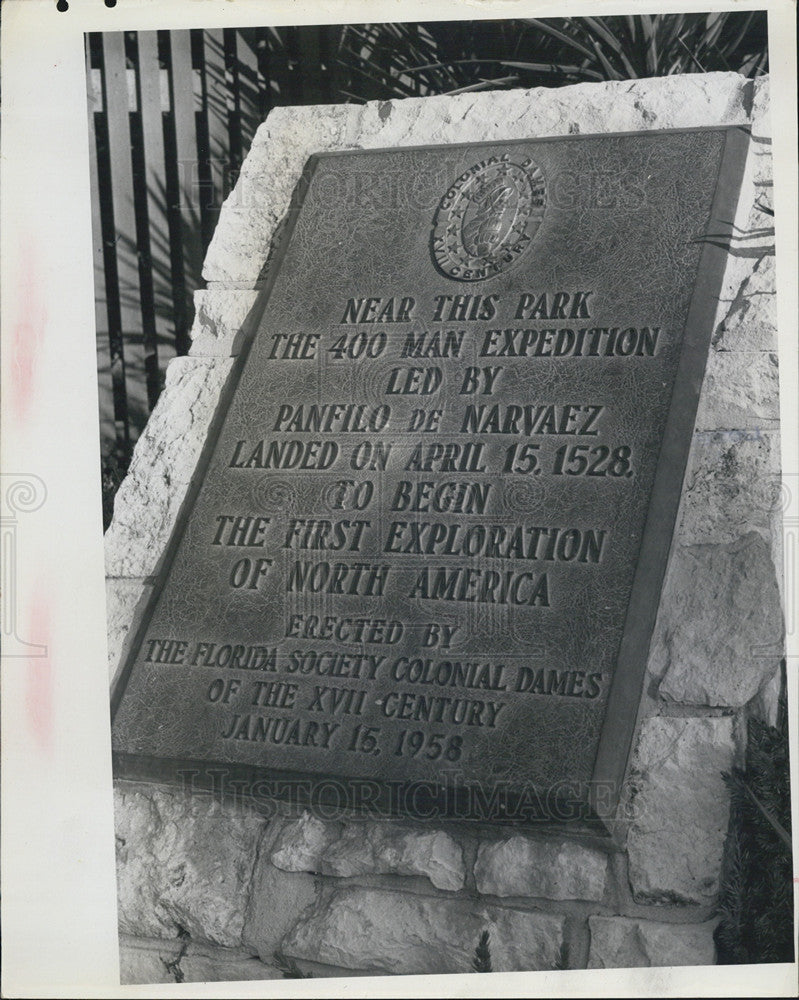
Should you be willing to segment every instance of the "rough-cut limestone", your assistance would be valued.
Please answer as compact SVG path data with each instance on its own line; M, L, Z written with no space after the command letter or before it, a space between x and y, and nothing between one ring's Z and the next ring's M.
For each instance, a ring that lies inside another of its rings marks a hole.
M775 351L777 346L775 266L773 252L773 227L772 232L760 246L761 255L753 262L751 258L733 258L728 266L728 274L734 275L733 286L722 291L721 302L722 311L714 332L713 343L718 351L742 352L749 351Z
M735 751L734 720L730 717L686 718L653 717L644 721L633 761L631 780L635 789L630 806L632 817L627 840L630 882L634 897L640 902L689 904L714 904L718 891L724 839L728 828L729 794L721 775L733 766Z
M369 874L427 875L433 885L443 890L460 890L466 882L462 848L444 831L410 827L399 823L372 822L336 823L321 821L306 811L298 820L287 823L276 840L271 853L272 864L285 871L296 872L307 871L342 877Z
M676 924L618 917L593 916L588 919L591 938L588 967L609 969L663 966L693 966L712 965L715 960L713 933L718 921L713 920L698 924Z
M702 431L728 430L733 429L753 431L778 428L779 424L778 359L776 353L765 351L710 351L696 421L696 429Z
M175 938L183 928L193 939L231 947L239 947L258 840L265 820L241 810L211 802L208 798L149 786L140 791L132 784L119 784L115 800L117 855L118 909L120 931L137 936Z
M671 557L649 664L652 674L661 678L658 694L665 699L685 704L739 708L746 704L778 668L783 636L783 618L774 568L768 544L754 531L734 544L677 547Z
M259 849L254 871L242 935L243 944L258 954L263 961L271 961L283 937L304 910L315 901L317 894L314 877L305 871L287 872L275 867L270 860L271 847L277 832L272 830L273 825L283 830L282 820L274 819L264 834Z
M162 984L180 982L218 982L252 980L268 980L281 978L280 970L259 961L241 949L226 949L201 946L184 939L163 940L134 938L122 936L120 940L120 981L122 985Z
M142 435L137 443L128 473L115 498L114 518L105 536L106 575L116 577L144 577L153 575L173 528L176 516L197 463L223 385L233 363L231 359L199 359L183 357L172 360L168 366L165 387Z
M119 948L120 970L120 985L159 984L176 982L174 969L179 961L183 943L180 939L162 940L150 940L120 936Z
M779 718L781 685L781 670L777 669L766 681L760 689L748 708L753 716L772 726L776 726Z
M138 578L120 578L106 577L106 607L109 679L113 680L119 666L121 654L136 611L149 596L152 586L145 580Z
M718 351L776 351L776 313L774 299L774 226L772 192L771 132L768 83L755 84L751 123L750 146L727 264L721 290L713 342Z
M678 516L677 535L680 544L733 543L753 529L767 536L771 532L775 513L779 511L780 493L780 475L779 434L775 431L743 430L728 430L696 433L693 440L683 489L681 510Z
M478 891L483 894L507 897L542 897L555 900L572 899L601 901L606 888L608 864L607 855L578 843L566 840L542 841L518 834L494 843L480 844L475 865L475 878Z
M258 296L256 291L214 288L198 290L194 294L195 317L191 332L192 345L189 354L193 356L214 357L226 357L238 354L243 340L250 330L249 321Z
M402 974L471 972L471 962L482 931L488 930L493 969L497 971L553 969L559 958L564 922L562 917L539 912L487 906L465 899L445 899L369 889L352 888L337 891L321 900L309 915L300 921L283 942L283 951L290 956L351 968Z
M293 191L308 157L315 152L345 149L459 143L583 133L612 132L744 123L748 121L755 94L754 85L735 73L713 73L554 88L490 92L352 105L276 108L258 131L235 188L225 203L205 261L203 276L207 281L252 287L261 275L272 241L286 214Z
M204 954L195 954L190 950L182 959L179 966L185 982L225 982L254 981L282 979L281 970L246 955L230 956L218 953Z

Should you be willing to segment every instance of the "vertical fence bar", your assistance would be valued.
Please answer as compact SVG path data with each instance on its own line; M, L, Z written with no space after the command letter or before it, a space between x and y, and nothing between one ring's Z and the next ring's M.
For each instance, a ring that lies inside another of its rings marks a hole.
M324 78L326 72L322 69L323 55L323 29L317 25L309 25L298 28L298 47L302 56L301 71L302 102L306 104L314 104L323 103L327 94Z
M288 26L281 29L286 54L285 75L285 80L281 104L303 104L303 88L302 53L299 38L299 28L295 26Z
M265 28L266 46L261 61L264 68L265 82L267 94L265 109L290 103L286 98L287 88L286 78L287 74L287 56L283 42L283 33L285 29Z
M109 103L111 92L116 89L114 82L109 79L109 67L108 50L111 46L111 36L95 36L101 69L104 112L99 122L95 120L98 131L98 176L103 179L99 190L101 209L101 219L108 327L109 365L112 383L114 417L118 458L124 463L128 461L131 443L126 378L126 362L123 332L123 316L121 299L120 264L118 257L117 212L115 204L117 193L114 183L114 167L116 158L112 153L112 115ZM125 87L124 110L124 123L128 124L127 84L123 77ZM114 130L114 145L118 147L118 128ZM114 59L112 55L109 66L114 67ZM115 100L111 103L116 107L120 102ZM129 310L125 310L125 318L129 318Z
M124 32L113 32L102 35L106 113L116 259L117 265L121 329L119 346L124 359L125 385L129 417L131 405L146 410L143 398L142 379L144 368L144 355L142 338L141 295L139 275L131 150L130 110ZM138 427L131 421L128 426L131 441L138 436Z
M203 240L205 247L209 243L217 223L222 202L227 195L230 175L228 104L229 93L227 80L224 35L222 30L205 30L203 34L203 114L207 137L207 146L201 155L207 178L207 188L201 205L203 220Z
M241 161L247 155L256 131L262 120L261 93L259 74L258 55L254 39L248 38L240 31L235 31L236 82L235 99L241 149Z
M102 231L100 192L95 116L101 111L101 99L96 90L91 54L91 38L88 34L85 39L86 56L87 100L92 229L92 253L94 281L99 413L100 425L101 449L103 454L107 453L109 445L115 443L116 433L114 425L114 391L111 373L108 340L108 297L106 291L106 273L103 263L104 251Z
M169 227L165 178L165 157L161 78L157 31L138 32L138 75L143 154L146 215L146 261L150 277L153 304L152 349L159 390L162 384L166 365L175 354L174 343L169 336L169 323L172 313L172 281L169 242ZM153 374L148 372L150 379L150 409L155 404L152 395Z
M325 62L324 81L324 103L337 103L342 100L340 92L340 68L338 51L343 29L337 25L325 25L320 28L321 34L321 59Z
M171 144L174 155L173 180L170 203L172 242L172 270L174 287L175 331L175 344L178 355L187 353L189 345L189 330L192 314L191 294L196 286L200 267L200 235L199 214L194 203L196 189L199 184L191 39L189 31L182 30L169 32L171 120Z
M229 84L230 103L229 110L229 150L231 169L231 184L235 184L243 158L238 95L239 77L237 57L236 31L232 29L224 29L223 36L225 56L227 64L230 69Z
M145 368L144 373L147 401L147 413L151 412L160 394L160 382L152 260L151 256L146 153L144 141L144 117L142 109L142 70L138 36L134 36L134 44L131 52L134 66L132 82L136 109L131 115L131 127L133 162L133 182L136 217L138 255L141 296L142 333Z
M133 183L130 103L124 32L105 33L102 38L108 147L113 211L114 249L117 263L121 346L124 358L125 385L128 413L128 431L132 442L138 437L138 423L130 419L132 407L146 412L143 390L144 354L142 336L141 296Z
M268 29L264 28L255 29L255 51L258 64L259 94L259 105L261 121L265 120L272 107L273 97L271 86L271 60L268 33Z
M88 36L86 42L86 60L90 176L92 220L92 250L95 296L95 319L97 332L106 331L107 319L105 284L105 275L103 265L102 225L100 214L99 183L97 152L97 142L95 128L95 115L102 109L95 87Z

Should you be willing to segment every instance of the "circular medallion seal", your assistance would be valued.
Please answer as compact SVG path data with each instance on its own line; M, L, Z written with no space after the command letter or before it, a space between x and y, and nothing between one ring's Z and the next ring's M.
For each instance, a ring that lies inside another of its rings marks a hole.
M441 200L434 218L431 240L431 251L435 265L446 276L459 281L474 281L486 279L513 266L528 249L540 225L546 206L546 192L543 173L530 157L514 163L509 153L490 156L469 168L454 181Z

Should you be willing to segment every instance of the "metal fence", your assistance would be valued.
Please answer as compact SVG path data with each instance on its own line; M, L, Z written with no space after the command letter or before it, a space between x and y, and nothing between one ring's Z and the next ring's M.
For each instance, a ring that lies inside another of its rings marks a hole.
M132 447L160 393L167 361L188 351L193 289L200 286L202 259L215 227L222 202L231 190L257 127L273 105L333 101L335 88L329 72L308 72L308 65L322 66L330 32L326 27L286 29L240 29L110 33L86 35L100 420L103 451L125 466ZM290 53L303 52L303 73Z

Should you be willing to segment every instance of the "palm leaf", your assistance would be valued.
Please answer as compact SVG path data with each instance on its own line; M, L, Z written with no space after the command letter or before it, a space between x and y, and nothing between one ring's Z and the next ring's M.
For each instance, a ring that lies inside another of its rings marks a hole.
M557 29L546 22L537 19L526 19L528 23L536 27L540 30L550 35L560 41L568 47L576 49L593 61L594 57L594 53L576 39Z
M615 51L620 58L628 73L630 78L637 78L637 74L624 51L623 45L619 39L615 37L605 24L598 18L584 17L583 21L590 28Z
M614 80L623 79L622 75L612 66L604 54L597 40L591 39L591 43L595 51L596 55L610 79Z

